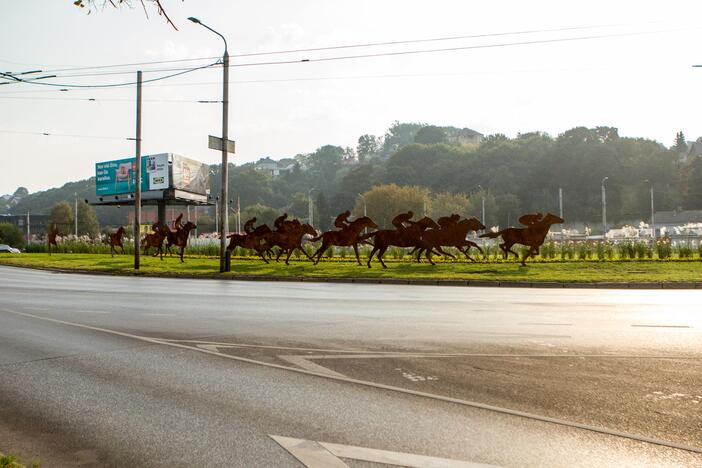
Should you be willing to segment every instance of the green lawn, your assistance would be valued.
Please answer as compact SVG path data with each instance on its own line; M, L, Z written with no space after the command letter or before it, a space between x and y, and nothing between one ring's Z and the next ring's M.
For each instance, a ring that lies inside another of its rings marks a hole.
M219 275L219 258L203 257L186 257L184 264L175 257L164 257L164 261L148 256L142 258L142 265L138 274L156 276L256 276L330 278L382 278L548 282L573 282L577 283L600 282L702 282L702 260L688 261L556 261L528 263L528 267L520 267L518 263L505 262L489 263L441 263L435 266L400 261L388 262L388 269L383 269L378 263L373 263L373 268L361 267L347 259L323 260L317 267L306 261L296 261L287 266L283 263L272 263L268 265L257 259L232 258L232 273ZM101 254L32 254L0 255L0 264L53 269L90 271L133 275L133 257L123 255L112 257Z

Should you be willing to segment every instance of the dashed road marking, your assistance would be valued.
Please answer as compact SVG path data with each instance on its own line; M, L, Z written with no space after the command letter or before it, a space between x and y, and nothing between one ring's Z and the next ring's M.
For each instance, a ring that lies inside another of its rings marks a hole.
M415 468L466 468L495 467L496 465L482 464L452 459L399 452L325 442L320 442L273 435L268 435L282 447L290 453L308 468L340 468L349 466L341 460L341 458L353 460Z
M669 325L647 324L632 324L631 327L653 328L692 328L691 326L687 325Z

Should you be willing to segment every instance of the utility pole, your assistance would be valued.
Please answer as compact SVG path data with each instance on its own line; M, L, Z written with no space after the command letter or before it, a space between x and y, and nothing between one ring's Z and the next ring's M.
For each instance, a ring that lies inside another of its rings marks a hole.
M134 231L134 269L139 271L140 265L140 236L141 214L141 122L142 86L142 71L137 71L136 106L136 142L135 155L136 159L135 176Z
M563 218L563 193L562 188L559 187L559 216L562 220Z
M316 189L311 187L308 191L308 213L309 223L312 227L313 225L313 202L311 197L311 193Z
M26 217L26 239L27 243L29 242L30 238L30 214L28 210Z
M224 41L223 66L222 133L222 142L221 155L222 159L221 172L221 191L220 195L221 203L219 207L220 260L220 272L225 272L230 271L229 257L227 256L226 245L226 240L228 225L228 154L227 150L228 134L228 113L229 103L228 99L229 85L229 58L227 42L224 36L200 21L198 18L190 17L187 19L194 23L202 26L219 36Z
M654 189L652 180L647 179L646 182L650 182L650 197L651 219L651 223L652 240L657 238L655 225L655 221L654 198Z
M74 224L74 234L77 239L78 235L78 203L77 192L74 192L74 209L75 213Z
M603 236L603 240L607 232L606 206L606 192L605 183L608 179L608 177L604 177L602 180L601 185L602 210L602 216Z

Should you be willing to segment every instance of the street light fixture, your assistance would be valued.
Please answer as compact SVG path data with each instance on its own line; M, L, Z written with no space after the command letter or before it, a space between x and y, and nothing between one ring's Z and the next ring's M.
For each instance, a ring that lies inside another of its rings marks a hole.
M656 235L655 221L654 198L654 189L652 180L647 179L644 181L650 183L650 197L651 219L651 235L653 240L655 240L657 236Z
M229 77L229 56L226 38L221 34L208 26L195 17L189 17L188 20L205 28L219 36L224 42L223 65L222 136L222 149L221 156L222 160L221 171L221 187L219 213L220 255L220 272L225 272L230 270L228 261L226 254L226 239L228 224L228 155L227 151L228 131L228 113L229 103L228 99Z
M313 202L311 196L312 192L317 189L315 188L310 188L308 191L308 221L311 226L313 226Z
M610 177L604 177L601 182L601 187L602 209L602 214L603 236L604 240L607 230L606 209L606 192L605 183Z

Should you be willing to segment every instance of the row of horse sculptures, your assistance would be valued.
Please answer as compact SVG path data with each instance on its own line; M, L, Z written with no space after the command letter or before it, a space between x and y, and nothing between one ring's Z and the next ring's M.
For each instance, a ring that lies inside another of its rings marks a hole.
M485 226L476 218L462 218L456 214L439 218L435 221L426 216L414 222L412 210L398 215L392 221L393 229L378 229L378 225L366 215L350 221L350 210L337 216L333 224L336 229L320 233L312 226L295 219L289 220L286 213L275 219L273 229L265 224L256 226L257 218L251 218L244 224L244 233L229 234L228 253L239 247L252 250L267 264L275 253L273 249L277 247L276 262L284 255L286 266L295 250L299 250L316 265L328 249L333 246L353 248L358 264L362 266L358 246L365 244L373 246L366 264L370 268L374 257L387 269L383 257L389 247L412 248L418 262L423 254L431 264L435 264L432 258L434 254L456 258L444 248L455 248L472 261L469 251L474 248L483 253L480 246L467 238L469 233L485 230ZM519 260L519 255L511 249L516 243L529 247L521 259L522 266L530 256L537 255L552 225L564 222L561 218L552 214L531 213L518 218L523 228L509 228L480 235L481 238L503 238L499 246L506 258L510 252ZM145 255L152 247L156 249L154 256L160 255L162 260L164 251L171 253L171 246L178 246L181 262L190 231L196 227L191 221L181 225L182 213L175 221L174 230L159 222L152 226L152 233L147 234L142 243ZM109 238L113 256L117 245L123 248L121 237L125 229L121 228ZM304 236L310 236L309 242L322 243L311 256L303 247Z

